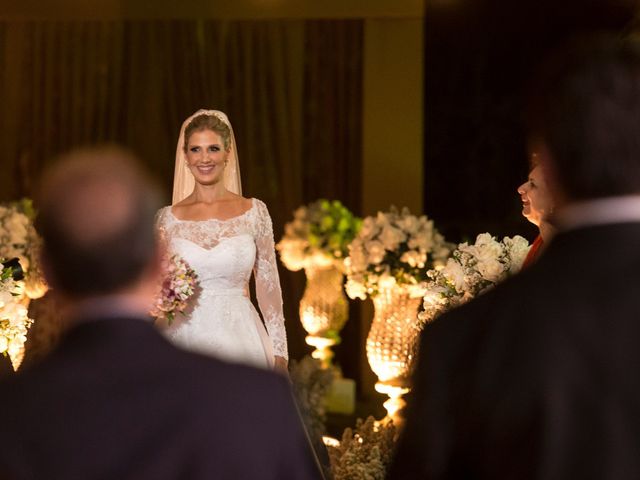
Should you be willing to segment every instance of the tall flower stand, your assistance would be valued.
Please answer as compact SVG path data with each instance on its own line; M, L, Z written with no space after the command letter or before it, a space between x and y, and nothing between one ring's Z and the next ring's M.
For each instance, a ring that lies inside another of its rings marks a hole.
M421 328L417 316L418 309L422 301L421 297L413 298L405 288L397 286L381 288L377 295L373 296L375 311L373 320L366 344L367 357L372 369L379 379L374 388L379 392L385 394L390 398L383 404L387 412L387 418L393 420L395 424L402 424L401 412L406 403L402 397L410 391L410 375L417 350L417 344Z
M331 348L340 342L339 333L348 319L348 304L342 288L343 282L343 274L335 265L333 261L318 257L310 259L304 267L307 280L306 290L300 303L300 318L303 326L309 334L305 341L316 349L310 355L321 362L322 368L333 370L335 376L331 390L326 398L326 407L329 412L352 414L355 407L355 381L343 378L339 369L333 366L332 361L334 354Z
M311 356L321 361L323 368L331 367L331 361L334 355L330 349L340 341L339 332L347 321L348 315L348 308L347 301L342 289L343 279L343 274L336 268L332 262L309 262L305 267L307 282L306 288L300 304L300 318L303 326L309 334L306 338L306 342L315 348Z

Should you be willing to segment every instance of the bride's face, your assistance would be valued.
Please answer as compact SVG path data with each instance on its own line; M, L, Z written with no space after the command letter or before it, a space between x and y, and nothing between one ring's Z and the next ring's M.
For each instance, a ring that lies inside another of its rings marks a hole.
M218 182L222 180L224 171L229 153L224 147L224 143L222 137L217 133L211 130L195 131L189 138L186 153L188 166L197 183L205 185L210 185Z

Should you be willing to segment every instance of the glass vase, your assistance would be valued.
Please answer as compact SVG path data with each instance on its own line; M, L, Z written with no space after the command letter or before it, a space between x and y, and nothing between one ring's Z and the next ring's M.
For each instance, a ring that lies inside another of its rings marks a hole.
M419 334L421 329L419 321L417 317L418 309L422 301L422 297L412 298L407 289L397 286L382 288L373 298L375 311L373 320L366 344L367 357L370 365L379 380L376 384L376 390L389 396L389 400L384 403L388 417L399 423L401 419L399 413L406 403L402 396L410 391L409 379L417 351Z
M333 354L331 347L340 341L339 333L348 319L348 305L343 290L343 273L332 263L328 264L324 261L322 264L316 263L311 263L305 266L305 272L307 281L305 291L300 304L300 318L303 326L309 335L305 338L307 343L315 347L312 357L320 360L324 369L331 365Z

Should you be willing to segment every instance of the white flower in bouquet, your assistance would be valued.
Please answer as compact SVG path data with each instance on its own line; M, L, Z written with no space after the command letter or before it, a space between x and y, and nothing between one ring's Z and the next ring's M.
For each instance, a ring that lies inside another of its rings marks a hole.
M375 236L379 230L379 228L374 217L366 217L363 221L360 231L363 238L367 238Z
M510 273L512 274L517 273L521 269L530 249L530 245L526 239L520 236L516 236L512 238L506 237L503 240L509 252L511 263Z
M421 268L423 267L426 261L427 256L425 252L421 251L414 250L410 250L401 255L400 261L408 264L412 267L416 267Z
M499 281L504 272L503 253L506 246L498 241L488 233L478 235L475 244L471 245L462 244L458 249L469 254L476 260L476 267L481 276L488 281L495 283Z
M362 225L362 221L356 217L340 202L336 200L332 201L321 199L307 206L299 207L294 213L294 220L285 225L285 234L276 247L283 263L289 270L296 271L311 265L320 266L324 265L328 266L334 264L342 269L344 259L347 255L347 247Z
M415 235L422 224L421 224L417 216L410 215L405 217L398 219L397 223L401 230L405 232L409 235Z
M386 250L394 250L403 242L407 240L407 235L401 229L389 224L384 226L379 236L380 240L382 244Z
M519 271L529 248L529 244L524 238L517 236L512 238L506 237L499 241L488 233L477 235L475 243L470 245L466 242L459 244L457 248L442 269L433 269L428 272L429 279L425 284L426 291L423 304L424 310L418 315L422 321L430 321L441 313L464 303L493 287Z
M353 299L359 298L363 300L367 299L367 290L365 286L364 276L359 277L355 276L352 278L348 278L345 286L345 290L348 296Z
M452 258L449 258L441 274L446 277L448 281L452 283L454 287L457 291L464 291L466 284L465 270L462 264L458 261Z
M374 264L380 264L384 259L387 249L383 243L376 240L372 240L374 241L366 242L366 248L365 252L368 256L368 261Z
M413 216L406 207L400 212L393 206L389 212L380 212L375 216L368 217L363 220L362 228L356 237L349 246L349 257L346 263L347 277L347 294L352 298L363 298L377 294L382 289L397 286L408 289L411 295L421 297L424 293L422 284L427 278L428 270L438 265L443 265L450 251L451 247L426 216Z
M365 249L363 248L361 240L355 239L353 242L357 247L353 249L353 254L345 260L345 264L347 260L351 266L354 270L361 271L365 269L367 264L367 257L365 253Z

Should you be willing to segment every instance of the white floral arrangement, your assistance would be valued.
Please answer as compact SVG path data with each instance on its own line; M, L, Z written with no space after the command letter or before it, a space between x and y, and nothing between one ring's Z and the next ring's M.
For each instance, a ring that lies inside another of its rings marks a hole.
M386 422L379 422L370 416L365 420L357 419L355 429L348 428L344 431L340 441L327 445L334 480L384 480L392 460L398 437L398 431L392 421Z
M19 201L0 204L0 257L5 259L18 258L25 275L25 292L28 297L34 299L42 296L47 292L47 287L40 269L38 260L41 240L34 227L35 211L30 199L23 199Z
M423 305L424 309L419 315L420 320L424 322L429 321L448 310L465 303L471 299L485 292L519 271L530 248L529 243L522 236L504 237L501 241L488 233L484 233L477 236L475 243L470 245L466 242L459 244L443 268L430 270L428 274L429 278L425 285L426 289Z
M11 268L6 267L0 262L0 354L10 357L14 365L23 352L24 345L27 339L27 332L33 321L29 318L27 309L20 300L24 295L24 283L20 281L15 281L13 277L13 272Z
M296 400L303 421L312 438L319 439L326 433L326 399L335 379L334 370L322 368L322 362L306 354L300 361L291 360L289 368L289 375Z
M359 233L349 246L349 256L346 261L347 276L346 291L349 297L364 299L368 296L375 296L381 289L393 287L397 285L407 289L411 297L422 297L424 293L423 282L428 279L427 272L436 266L443 265L451 251L451 246L434 226L433 221L424 216L413 216L406 207L400 212L393 206L389 212L380 212L375 216L366 217Z
M362 220L354 215L338 200L329 201L323 198L308 205L299 207L294 213L294 220L285 224L285 234L276 247L283 263L289 270L296 271L301 269L308 265L329 265L333 264L342 269L344 259L348 254L348 246L359 230L362 224Z
M177 255L173 255L163 260L163 279L150 314L157 319L165 319L169 325L174 321L175 317L178 313L184 314L189 305L189 300L194 294L199 285L197 274L195 272L184 259Z

